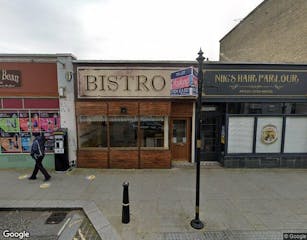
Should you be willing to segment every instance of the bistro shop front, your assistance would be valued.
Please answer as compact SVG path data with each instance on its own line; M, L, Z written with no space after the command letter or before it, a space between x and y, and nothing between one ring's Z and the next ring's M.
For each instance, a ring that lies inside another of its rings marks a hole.
M153 62L130 62L74 61L77 82L76 97L76 117L78 136L77 167L107 168L170 168L173 161L193 161L194 115L195 96L171 96L171 73L188 66L188 63Z
M226 167L307 167L307 65L267 64L223 64L205 63L204 68L204 77L202 107L202 160L210 160L219 161Z

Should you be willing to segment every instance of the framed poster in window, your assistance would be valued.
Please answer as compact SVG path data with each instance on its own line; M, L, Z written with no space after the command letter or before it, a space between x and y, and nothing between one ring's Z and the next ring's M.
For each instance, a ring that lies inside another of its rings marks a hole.
M2 132L0 140L1 142L1 149L2 153L18 153L22 152L21 139L19 133L4 133Z
M22 132L26 132L30 131L31 123L29 116L29 112L19 112L19 121L20 131Z
M1 112L0 115L0 129L4 132L19 132L20 128L19 125L19 121L17 112Z
M33 139L31 139L31 135L28 131L26 134L26 132L24 133L20 133L21 139L22 152L30 152L31 148L31 146Z
M60 124L60 120L59 116L57 112L40 112L40 119L39 117L41 131L49 132L53 132L53 131L58 129Z
M32 132L40 132L40 125L39 112L32 112L31 115L31 126Z

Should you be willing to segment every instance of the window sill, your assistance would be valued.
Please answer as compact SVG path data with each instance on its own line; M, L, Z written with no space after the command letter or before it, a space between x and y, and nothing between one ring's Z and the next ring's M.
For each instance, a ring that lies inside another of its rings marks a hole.
M168 151L169 149L170 148L158 147L141 147L140 150L150 151L154 151L152 150L157 151L162 151L160 150L164 151L162 150Z

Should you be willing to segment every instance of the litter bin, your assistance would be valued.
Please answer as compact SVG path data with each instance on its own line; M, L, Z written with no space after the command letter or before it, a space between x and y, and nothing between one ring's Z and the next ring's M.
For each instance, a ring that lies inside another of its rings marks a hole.
M60 172L65 171L69 169L68 147L67 129L65 128L61 128L59 129L53 133L54 137L55 144L54 148L55 160L55 171L59 171Z

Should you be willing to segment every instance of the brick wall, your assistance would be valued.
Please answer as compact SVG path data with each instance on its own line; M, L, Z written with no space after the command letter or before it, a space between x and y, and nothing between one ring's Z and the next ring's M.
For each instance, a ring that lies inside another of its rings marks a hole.
M307 0L266 0L261 4L220 41L220 61L231 62L237 61L242 62L262 62L275 63L279 62L284 63L307 63Z

